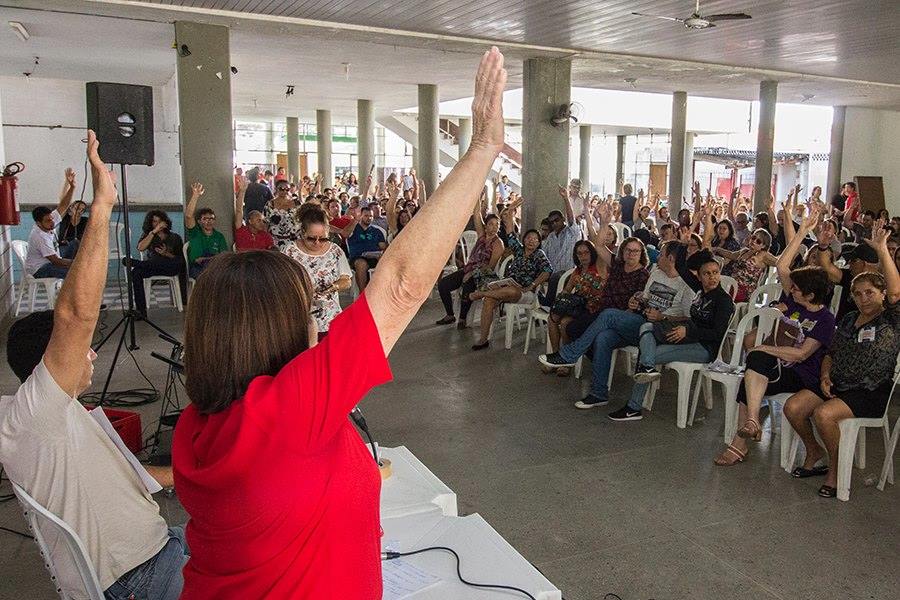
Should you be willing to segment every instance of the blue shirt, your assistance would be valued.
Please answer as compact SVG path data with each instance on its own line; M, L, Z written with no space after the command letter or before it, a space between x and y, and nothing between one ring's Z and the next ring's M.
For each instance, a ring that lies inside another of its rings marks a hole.
M353 232L347 241L349 251L350 259L353 260L360 257L367 252L373 252L381 250L378 244L387 242L383 232L375 226L371 225L365 229L358 223Z

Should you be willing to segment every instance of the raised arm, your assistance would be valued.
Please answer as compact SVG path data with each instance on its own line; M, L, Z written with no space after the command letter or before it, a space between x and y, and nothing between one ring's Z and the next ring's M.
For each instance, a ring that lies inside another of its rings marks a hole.
M791 267L794 259L797 255L803 239L814 226L818 219L819 212L817 208L808 215L803 217L799 231L797 235L793 236L792 240L778 258L776 267L782 287L785 292L789 295L793 284L790 277ZM791 220L786 217L786 221Z
M198 182L192 184L191 187L192 192L185 209L184 217L185 229L188 230L196 226L196 209L199 198L203 195L204 191L203 185Z
M418 184L418 197L417 199L420 206L426 202L427 202L427 193L424 180L419 180L417 186Z
M709 248L711 247L715 231L715 227L712 220L712 215L713 211L711 203L707 202L703 209L702 213L704 225L702 236L702 247Z
M579 190L569 187L568 193L564 198L564 212L567 225L571 225L575 223L575 216L573 206L573 201L578 199Z
M639 221L639 217L640 211L644 204L644 192L642 188L638 190L638 195L637 200L634 204L632 213L631 217L633 223L637 223Z
M730 221L733 223L735 222L735 203L740 191L740 188L736 187L732 190L727 206L727 215Z
M900 298L900 274L887 246L887 241L890 236L890 232L884 228L885 222L880 219L873 225L872 240L866 239L864 241L876 250L879 258L879 264L886 283L887 301L892 304L896 303Z
M385 252L365 293L386 354L390 351L419 308L429 296L435 281L458 240L480 195L490 169L504 143L504 127L502 109L502 97L507 77L502 54L494 47L482 56L475 82L475 91L472 108L473 133L469 149L426 203L404 229L404 233Z
M237 193L235 195L234 218L234 229L237 230L243 225L243 213L245 196L249 183L248 179L246 177L242 176L239 181L239 185Z
M398 231L398 216L399 212L398 207L398 199L400 192L400 186L392 184L387 184L386 189L388 193L387 208L387 220L389 233L393 232L395 235Z
M479 239L484 235L484 217L482 213L482 209L486 194L483 186L482 191L478 201L475 205L473 212L473 223Z
M773 237L778 235L778 227L777 214L775 208L775 201L774 197L770 195L769 200L767 204L767 212L769 216L769 224L768 229Z
M794 227L792 215L793 215L795 205L794 190L792 189L789 193L783 208L785 216L783 226L786 244L790 244L796 233Z
M89 130L87 152L91 167L94 194L88 222L77 254L64 281L55 303L53 332L44 356L44 362L51 376L64 391L74 395L84 375L87 357L93 355L90 344L98 320L103 292L106 283L109 236L109 224L112 208L116 202L116 193L112 178L99 156L97 138L93 131Z
M59 197L59 201L57 205L56 210L60 217L64 216L72 200L76 186L76 175L73 169L67 168L65 171L64 183Z

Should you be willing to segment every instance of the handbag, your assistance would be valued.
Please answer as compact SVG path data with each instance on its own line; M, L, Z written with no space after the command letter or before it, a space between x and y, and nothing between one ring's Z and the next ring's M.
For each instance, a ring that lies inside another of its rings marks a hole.
M667 335L676 327L683 325L672 321L658 321L653 324L653 335L659 345L671 345L679 343L672 342L667 339Z
M776 324L773 333L766 337L763 344L779 347L798 347L802 345L805 339L805 335L799 321L791 318L783 314ZM779 359L779 365L789 367L795 363Z
M556 315L575 317L584 313L587 309L585 296L564 292L557 294L551 312Z

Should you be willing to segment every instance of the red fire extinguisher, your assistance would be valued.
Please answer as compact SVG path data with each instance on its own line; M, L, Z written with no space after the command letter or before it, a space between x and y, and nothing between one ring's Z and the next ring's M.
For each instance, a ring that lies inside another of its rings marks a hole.
M16 175L24 170L25 166L22 162L14 162L7 165L0 176L0 225L18 225L20 221L19 207L15 194L17 179Z

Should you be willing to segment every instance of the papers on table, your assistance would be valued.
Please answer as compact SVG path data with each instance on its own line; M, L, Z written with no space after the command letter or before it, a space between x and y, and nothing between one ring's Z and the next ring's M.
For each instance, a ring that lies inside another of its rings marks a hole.
M161 485L151 476L127 447L117 432L101 407L97 407L88 412L108 436L136 472L149 493L157 493L163 489Z
M401 558L382 562L383 593L382 600L400 600L434 585L439 582L439 578Z

